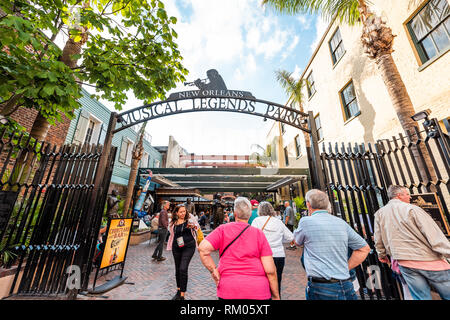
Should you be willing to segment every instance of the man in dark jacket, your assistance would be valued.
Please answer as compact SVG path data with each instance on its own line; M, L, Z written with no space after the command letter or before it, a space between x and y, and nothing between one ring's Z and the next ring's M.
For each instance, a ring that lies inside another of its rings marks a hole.
M159 214L158 231L158 244L152 256L152 258L157 260L158 261L163 261L167 259L164 257L162 257L163 247L167 235L168 229L168 210L170 206L170 202L166 200L162 202L161 209L162 209Z

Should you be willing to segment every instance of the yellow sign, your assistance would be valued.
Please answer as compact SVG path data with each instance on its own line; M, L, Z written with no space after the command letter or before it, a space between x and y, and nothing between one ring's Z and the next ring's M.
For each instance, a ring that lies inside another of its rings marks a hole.
M131 227L133 219L131 217L126 219L111 219L107 237L104 249L104 251L100 268L101 269L123 262L124 262L127 249L128 245L129 236L131 231Z

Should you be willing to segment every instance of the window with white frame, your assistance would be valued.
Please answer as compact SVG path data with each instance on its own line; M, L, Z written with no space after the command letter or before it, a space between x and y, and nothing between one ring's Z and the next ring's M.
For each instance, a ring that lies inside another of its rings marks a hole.
M149 155L148 153L144 151L143 155L141 160L140 167L145 168L149 167Z
M86 143L91 144L95 144L99 143L99 140L101 133L103 125L102 121L100 120L92 114L82 109L78 117L77 124L74 135L72 141L73 144L82 144Z
M119 155L119 161L124 164L128 166L131 166L132 158L132 154L134 143L133 141L126 137L123 137L122 140L121 147Z

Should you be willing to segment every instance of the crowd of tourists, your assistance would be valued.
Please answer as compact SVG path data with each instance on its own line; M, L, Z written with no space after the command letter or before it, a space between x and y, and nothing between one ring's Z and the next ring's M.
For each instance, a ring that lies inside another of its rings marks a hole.
M374 247L372 251L364 238L359 234L343 219L332 214L328 195L323 191L314 189L307 192L305 198L308 214L300 219L296 228L297 219L289 201L285 203L284 217L268 202L251 201L244 197L235 198L233 210L227 211L223 222L203 238L206 221L205 214L195 215L187 203L176 206L171 213L171 218L169 223L169 201L163 202L158 217L158 242L152 257L158 261L163 261L163 246L167 238L167 250L172 251L175 265L175 276L177 288L172 300L184 300L187 289L189 263L197 250L201 261L210 274L217 287L217 298L222 299L232 299L277 300L281 299L282 276L286 258L285 250L294 250L298 247L303 248L301 263L306 272L307 282L305 295L307 300L358 300L355 270L371 254L377 254L380 263L386 263L402 282L404 299L426 300L431 298L431 289L435 290L443 300L450 300L450 243L436 223L423 209L410 203L409 189L399 186L390 186L387 191L390 201L375 214L373 235ZM212 256L216 250L220 256L217 266Z

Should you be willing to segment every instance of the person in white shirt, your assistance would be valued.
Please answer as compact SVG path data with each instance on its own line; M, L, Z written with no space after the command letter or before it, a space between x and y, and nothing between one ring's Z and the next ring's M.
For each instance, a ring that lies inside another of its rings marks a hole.
M291 242L294 238L293 234L281 220L276 218L276 212L270 203L264 201L259 204L258 211L258 217L254 219L251 225L262 230L266 237L272 250L274 262L277 270L278 284L279 291L281 297L281 286L282 274L285 263L285 250L283 246L283 242Z

